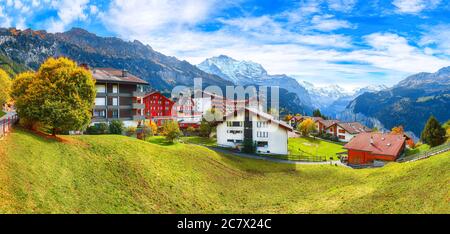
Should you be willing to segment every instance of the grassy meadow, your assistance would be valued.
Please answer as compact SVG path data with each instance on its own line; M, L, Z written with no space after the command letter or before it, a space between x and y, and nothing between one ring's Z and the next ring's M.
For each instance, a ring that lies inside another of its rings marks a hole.
M298 165L280 164L223 155L201 146L179 143L163 145L161 141L147 142L122 136L105 135L97 136L62 136L63 142L45 139L23 130L17 129L0 143L0 213L450 213L450 169L450 152L412 163L392 163L382 168L357 170L327 165Z

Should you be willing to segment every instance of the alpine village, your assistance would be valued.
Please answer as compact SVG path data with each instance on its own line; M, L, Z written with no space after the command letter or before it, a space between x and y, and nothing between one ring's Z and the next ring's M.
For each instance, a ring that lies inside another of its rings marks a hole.
M355 114L350 116L330 114L313 103L308 104L281 85L279 109L263 108L258 104L253 106L250 98L228 99L225 94L204 90L174 97L169 90L176 85L193 86L193 78L200 77L206 85L216 85L222 88L233 84L217 75L183 61L159 54L138 42L126 42L116 38L103 38L78 28L65 33L50 34L44 31L10 29L0 30L0 100L2 107L0 126L0 213L304 213L449 213L450 146L449 95L450 66L432 75L445 91L416 98L422 103L442 97L444 108L408 112L407 116L390 121L370 121ZM348 104L348 108L362 97L383 92L397 92L394 88L364 93ZM134 51L140 49L150 58L138 58ZM222 116L209 122L204 116L218 114ZM373 98L376 109L386 104ZM214 58L233 60L225 55ZM23 59L26 53L33 59ZM102 55L107 49L111 55ZM410 76L404 82L418 77Z

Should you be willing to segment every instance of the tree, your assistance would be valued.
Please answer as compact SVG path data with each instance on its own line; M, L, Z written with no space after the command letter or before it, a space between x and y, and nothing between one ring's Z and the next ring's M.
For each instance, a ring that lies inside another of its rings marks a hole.
M17 112L20 117L30 120L39 122L52 129L52 135L55 136L57 131L80 130L89 124L91 119L91 112L94 102L96 94L95 83L90 72L76 65L76 63L66 58L50 58L42 64L37 73L27 72L18 76L14 81L12 96L16 103Z
M9 101L11 89L11 80L9 76L4 70L0 69L0 109L1 111L1 107Z
M157 134L158 132L158 128L157 124L154 121L150 120L151 121L144 123L146 124L146 128L147 126L151 131L151 135L153 136Z
M294 117L290 114L289 114L284 117L284 121L288 122L289 121Z
M121 135L124 129L124 125L122 121L118 120L112 120L109 126L109 133L112 134Z
M445 138L446 133L445 129L441 126L437 119L433 116L431 116L428 120L423 131L422 130L421 138L422 142L428 144L432 147L434 147L440 145L444 143L446 139Z
M213 123L208 121L204 119L202 119L199 129L200 136L205 137L210 137L210 136L214 129L214 125Z
M181 130L180 130L177 122L172 120L168 120L170 121L166 121L163 126L163 135L165 135L167 141L171 142L172 143L177 139L182 136L182 134Z
M391 131L391 134L404 134L404 130L403 126L400 125L400 126L393 127Z
M318 109L315 109L313 112L313 117L320 117L324 119L327 119L327 117L321 113L322 112Z
M316 124L314 122L311 118L307 118L309 119L306 119L297 126L297 130L301 132L303 136L307 136L311 133L317 130L316 128Z
M250 139L244 139L243 143L243 147L242 151L245 153L254 154L256 152L256 148L257 148L255 143Z

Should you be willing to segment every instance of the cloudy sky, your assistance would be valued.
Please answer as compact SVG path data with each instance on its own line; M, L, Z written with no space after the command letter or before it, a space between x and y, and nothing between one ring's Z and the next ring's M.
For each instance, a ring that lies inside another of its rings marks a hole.
M406 76L419 72L433 72L444 66L450 66L450 0L256 0L56 0L0 0L0 27L8 27L44 29L50 32L59 32L68 30L72 27L81 27L103 36L116 36L126 40L139 40L151 46L158 51L197 64L206 58L223 54L239 60L250 60L260 63L272 74L285 74L320 85L338 84L348 89L369 84L380 84L393 85Z

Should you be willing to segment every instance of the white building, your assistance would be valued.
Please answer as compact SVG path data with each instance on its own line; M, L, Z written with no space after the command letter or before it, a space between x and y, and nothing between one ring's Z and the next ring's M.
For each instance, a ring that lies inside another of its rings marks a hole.
M275 119L270 115L252 108L246 108L226 117L224 121L217 126L217 144L223 147L238 148L242 148L244 139L251 139L256 145L256 152L260 154L273 154L288 155L288 133L293 128L286 123Z

